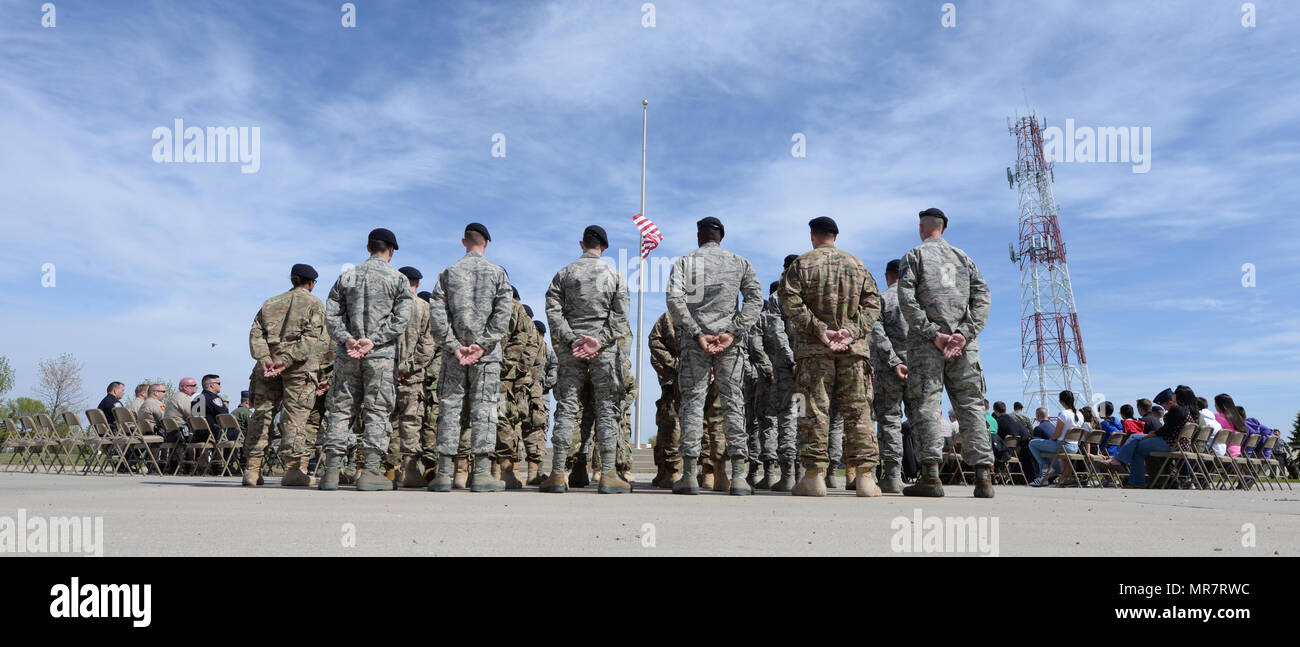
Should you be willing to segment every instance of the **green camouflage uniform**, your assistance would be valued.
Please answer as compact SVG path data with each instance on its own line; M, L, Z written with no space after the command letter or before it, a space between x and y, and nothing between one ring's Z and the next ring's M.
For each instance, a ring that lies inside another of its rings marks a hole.
M512 309L502 358L499 392L500 407L498 413L496 442L494 460L515 460L519 458L522 435L523 417L527 411L528 391L532 382L530 367L534 362L537 331L520 302L512 300Z
M534 360L531 369L532 378L528 391L528 405L523 427L523 438L526 462L540 464L545 450L546 434L550 420L550 401L549 394L555 383L558 367L558 361L552 349L547 345L545 336L537 333L535 340Z
M433 469L437 462L437 431L439 412L439 405L437 396L438 388L438 381L442 363L442 348L435 343L431 357L425 371L424 387L424 399L425 405L423 418L420 431L422 464L425 469Z
M806 409L798 419L798 452L804 466L809 469L834 467L830 436L832 398L844 419L843 461L849 466L872 471L878 460L878 450L871 415L872 392L868 337L880 313L880 299L874 279L859 259L829 244L823 244L793 261L784 274L780 288L780 303L796 329L796 387ZM833 351L819 340L824 331L846 329L853 335L849 350Z
M326 328L336 345L335 367L327 404L330 415L325 450L333 454L345 454L351 437L354 418L361 418L363 431L361 443L362 450L386 454L389 442L390 419L395 401L395 368L397 340L406 329L412 315L414 298L409 288L409 280L378 254L373 254L369 259L342 274L331 289L326 307ZM346 355L346 340L368 338L376 344L369 353L359 360Z
M397 467L405 457L422 456L421 433L425 404L424 395L425 373L436 348L429 323L430 315L429 304L420 297L413 300L413 309L410 321L403 334L398 337L396 379L396 401L391 422L393 428L388 455L388 467Z
M280 454L283 458L307 456L312 451L306 428L307 419L316 402L315 388L321 350L326 346L324 304L304 288L298 287L267 300L256 315L249 334L250 351L255 363L250 376L250 400L255 410L244 438L245 457L263 457L276 411L282 411ZM282 362L287 366L279 375L270 378L264 377L263 362Z
M991 302L989 289L973 261L961 250L950 245L941 237L928 238L903 256L897 291L899 307L908 328L908 376L905 389L905 404L919 460L923 463L939 463L942 457L943 438L941 433L942 395L945 388L957 414L962 445L962 460L970 466L992 466L993 459L983 406L985 386L976 338L986 324ZM960 355L947 360L933 342L938 333L961 333L968 342Z

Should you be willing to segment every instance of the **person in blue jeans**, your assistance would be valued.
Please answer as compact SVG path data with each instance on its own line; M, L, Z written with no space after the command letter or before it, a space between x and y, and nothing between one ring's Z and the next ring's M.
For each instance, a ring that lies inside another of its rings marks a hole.
M1114 407L1113 403L1109 401L1105 401L1099 407L1101 413L1100 428L1105 434L1102 439L1101 445L1108 454L1114 455L1118 448L1107 444L1110 435L1116 433L1123 434L1123 428L1121 422L1114 415Z
M1069 390L1060 392L1058 399L1063 409L1058 416L1055 431L1050 439L1034 438L1029 443L1029 450L1040 467L1040 476L1029 484L1034 487L1046 486L1057 472L1049 469L1052 458L1058 451L1063 443L1063 438L1066 431L1084 425L1081 412L1075 408L1074 394ZM1065 479L1073 480L1073 469L1068 461L1062 464ZM1073 453L1078 451L1078 442L1064 443L1067 451Z
M1125 465L1129 467L1130 475L1125 484L1127 487L1142 488L1146 487L1145 459L1152 452L1170 450L1169 437L1177 435L1188 421L1189 411L1185 406L1175 405L1166 413L1163 426L1154 434L1133 434L1126 443L1120 447L1116 456L1099 461L1102 465L1114 467Z

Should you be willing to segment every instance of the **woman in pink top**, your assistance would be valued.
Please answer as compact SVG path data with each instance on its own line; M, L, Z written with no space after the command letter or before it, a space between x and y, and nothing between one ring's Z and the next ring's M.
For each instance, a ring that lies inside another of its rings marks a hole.
M1237 432L1246 433L1246 426L1232 398L1227 394L1222 393L1215 396L1214 400L1216 411L1215 418L1224 429ZM1227 449L1229 456L1236 457L1241 455L1241 445L1229 445Z

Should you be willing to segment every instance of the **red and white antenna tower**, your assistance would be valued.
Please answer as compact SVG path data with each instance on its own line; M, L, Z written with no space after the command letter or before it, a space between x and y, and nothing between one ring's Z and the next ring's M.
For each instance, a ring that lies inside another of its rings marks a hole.
M1016 167L1007 169L1008 183L1019 192L1019 243L1010 248L1011 260L1020 265L1020 285L1023 401L1028 409L1056 407L1059 391L1071 390L1079 403L1091 403L1093 395L1066 257L1066 250L1051 187L1054 177L1053 164L1045 157L1043 145L1045 121L1032 114L1008 123L1010 133L1016 138L1018 151Z

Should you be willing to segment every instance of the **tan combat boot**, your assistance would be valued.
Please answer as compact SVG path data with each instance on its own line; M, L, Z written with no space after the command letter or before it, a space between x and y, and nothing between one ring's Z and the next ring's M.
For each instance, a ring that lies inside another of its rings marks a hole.
M927 463L922 464L921 474L917 481L902 490L903 496L943 497L944 493L939 474L939 462Z
M973 495L976 498L994 498L994 491L990 466L976 466L975 471L975 487Z
M702 490L713 490L715 481L714 471L715 467L710 459L705 459L700 465L702 476L699 482L699 488Z
M263 480L260 473L263 461L263 457L259 456L249 456L243 469L242 486L256 487L263 484Z
M713 491L725 492L730 489L730 480L727 473L725 460L714 460L714 474ZM742 473L734 476L744 479L743 469Z
M792 488L792 495L799 496L826 497L828 493L825 476L826 468L809 467L805 470L804 477Z
M631 493L631 484L627 481L621 478L617 470L612 469L602 474L599 480L597 493L604 494L610 494Z
M861 497L878 497L882 496L882 491L877 485L874 476L874 470L863 467L856 471L856 481L855 486L856 496Z
M505 484L505 489L522 489L524 484L517 476L514 460L509 458L498 461L499 477Z
M662 483L665 476L666 470L665 464L661 464L657 465L656 472L650 483L653 487L661 488L664 487Z
M426 488L428 484L427 480L422 474L420 460L417 456L409 456L403 459L403 477L401 483L402 487L407 488Z
M454 460L454 468L453 489L464 489L467 487L468 475L468 459L464 456L456 456Z
M882 479L878 485L883 493L901 493L903 487L901 476L901 467L896 463L886 463L883 468Z
M281 481L281 486L310 486L316 484L316 479L307 475L309 460L307 457L291 457L286 463L286 471Z
M855 467L846 465L845 468L845 489L853 492L856 488L855 480L857 473Z
M540 464L535 462L528 462L527 471L527 479L526 484L530 486L536 486L541 484L546 478L540 471Z

